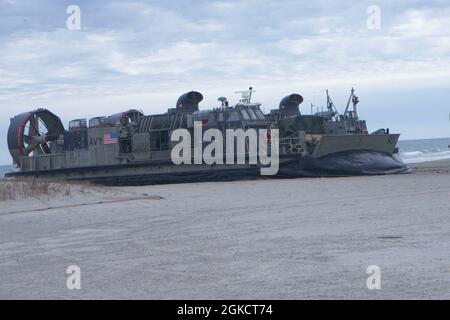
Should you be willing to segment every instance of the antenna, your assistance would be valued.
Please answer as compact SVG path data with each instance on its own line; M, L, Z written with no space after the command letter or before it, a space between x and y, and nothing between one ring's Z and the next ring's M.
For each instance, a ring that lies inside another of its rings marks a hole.
M346 108L344 113L344 117L353 119L358 120L357 111L357 105L359 102L359 98L354 94L355 90L352 86L351 92L346 106ZM350 106L350 102L352 102L353 110L349 110Z
M253 91L253 87L249 87L249 90L243 91L237 91L234 93L241 94L241 98L239 102L242 103L251 103L251 99L252 95L253 92L257 92L254 90Z
M350 96L348 100L344 114L345 116L348 112L349 106L351 101L353 106L353 111L355 114L356 116L357 112L357 104L359 103L359 99L355 94L354 96L355 89L352 87Z
M228 106L228 101L226 97L219 97L218 100L219 101L221 102L221 107L224 108Z
M344 113L345 116L348 112L349 107L353 97L354 90L352 87L351 92L351 93L347 102L346 107Z
M327 98L327 109L329 113L330 113L332 118L334 118L337 122L339 118L339 113L330 96L329 93L328 89L326 90Z

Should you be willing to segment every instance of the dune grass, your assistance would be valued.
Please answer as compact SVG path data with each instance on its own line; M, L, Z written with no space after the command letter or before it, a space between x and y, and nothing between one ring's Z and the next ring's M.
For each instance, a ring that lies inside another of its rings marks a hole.
M78 183L63 181L57 181L38 178L9 178L7 179L0 179L0 201L17 200L32 198L53 197L69 197L74 193L87 193L98 188L86 182Z

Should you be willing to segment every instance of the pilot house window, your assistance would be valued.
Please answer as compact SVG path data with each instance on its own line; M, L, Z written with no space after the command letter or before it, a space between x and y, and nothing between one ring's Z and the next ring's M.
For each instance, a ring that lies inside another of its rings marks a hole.
M247 110L249 114L251 119L253 120L257 120L257 116L256 115L252 109L249 109Z
M248 113L247 114L247 110L243 109L241 111L242 117L243 115L244 120L250 120L250 117Z
M239 117L236 111L232 111L228 113L227 117L228 121L233 122L239 121Z

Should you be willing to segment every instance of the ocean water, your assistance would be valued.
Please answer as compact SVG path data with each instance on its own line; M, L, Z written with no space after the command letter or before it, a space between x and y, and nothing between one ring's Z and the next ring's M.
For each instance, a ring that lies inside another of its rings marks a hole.
M15 167L11 165L0 165L0 178L3 178L5 174L5 173L10 172L15 170Z
M417 140L411 140L399 141L398 145L399 149L399 154L404 163L416 163L439 160L450 159L450 137L448 138L429 139Z

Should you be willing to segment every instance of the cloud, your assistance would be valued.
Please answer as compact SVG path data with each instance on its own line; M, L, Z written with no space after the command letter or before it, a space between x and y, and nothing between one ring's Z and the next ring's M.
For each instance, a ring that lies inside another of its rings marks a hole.
M0 91L2 98L13 95L43 95L71 88L66 93L91 93L94 86L99 92L115 91L125 83L132 92L134 83L138 91L145 82L152 86L159 82L192 81L217 83L218 79L231 82L238 79L274 79L278 81L326 80L332 74L350 78L371 74L386 78L392 74L377 72L382 64L384 70L406 75L419 75L412 61L422 67L423 76L437 71L450 74L446 66L448 61L450 16L449 9L406 9L397 15L390 14L390 10L382 9L383 28L378 32L365 29L366 14L364 5L337 7L321 0L316 7L292 1L283 2L279 5L269 4L257 5L256 1L234 2L207 2L197 1L188 9L182 1L167 5L158 2L140 3L126 3L110 1L104 5L83 3L82 10L83 31L75 32L60 28L48 29L52 22L43 27L21 30L1 35L7 39L0 44L0 69L3 87ZM54 8L49 4L39 10L45 15ZM66 13L62 10L58 21L63 21Z
M104 109L119 96L159 99L158 94L168 97L167 104L184 90L196 89L220 95L221 90L231 91L252 84L265 90L260 96L268 100L270 94L279 94L284 90L318 90L326 87L370 84L379 87L408 87L415 81L429 86L438 85L450 77L450 4L446 1L379 1L382 21L380 30L367 30L366 25L367 16L366 9L373 1L302 1L292 0L264 2L254 0L238 1L147 1L141 2L99 1L40 1L0 0L0 120L10 117L13 109L38 103L54 105L65 104L69 101L93 101ZM66 8L74 2L81 7L82 30L69 32L65 27L67 17ZM160 110L168 106L159 104L152 108ZM87 107L79 112L90 112ZM269 99L272 104L278 97Z

